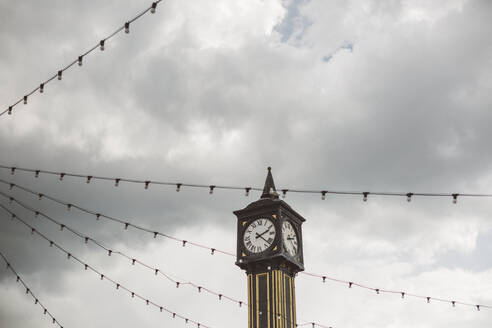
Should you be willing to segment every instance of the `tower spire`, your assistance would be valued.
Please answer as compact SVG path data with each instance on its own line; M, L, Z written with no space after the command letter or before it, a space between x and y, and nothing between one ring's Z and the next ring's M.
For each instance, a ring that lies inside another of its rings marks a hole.
M271 171L271 167L268 167L268 171L264 186L262 196L261 194L261 199L265 198L278 199L279 197L276 190L273 178Z

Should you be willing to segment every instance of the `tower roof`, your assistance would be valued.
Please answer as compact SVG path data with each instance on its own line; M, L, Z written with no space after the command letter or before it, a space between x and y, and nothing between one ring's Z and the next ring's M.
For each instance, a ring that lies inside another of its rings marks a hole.
M278 199L279 197L276 190L273 178L271 171L271 167L268 167L268 171L263 190L261 197L261 199L266 198L274 199Z

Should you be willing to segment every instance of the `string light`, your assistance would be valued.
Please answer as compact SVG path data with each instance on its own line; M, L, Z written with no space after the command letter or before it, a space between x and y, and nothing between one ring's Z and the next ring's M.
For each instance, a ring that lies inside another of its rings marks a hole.
M156 233L166 238L182 243L184 239L177 238L169 235L162 232L154 231L147 228L142 227L122 219L120 219L92 211L84 208L76 204L72 203L72 207L77 209L85 213L96 216L96 220L101 217L122 224L126 227L131 224L135 229L149 233ZM68 203L57 199L51 196L38 193L25 187L19 185L15 185L16 188L30 194L39 195L43 195L47 199L54 202L64 206L67 206ZM188 244L197 247L204 249L211 250L211 247L194 242L189 241ZM214 252L218 252L228 256L235 257L234 253L214 248ZM0 178L0 183L9 183L4 180Z
M356 286L363 289L372 290L376 292L376 294L384 293L391 294L400 294L402 299L406 297L412 297L426 300L429 304L431 299L435 301L453 304L453 308L457 304L470 307L477 307L477 305L473 303L461 302L434 297L426 296L399 291L377 288L372 287L368 286L358 283L347 281L313 273L307 272L299 272L300 274L313 277L321 278L323 282L327 279L333 282L345 284L348 284L349 288L352 288L352 286ZM487 308L492 309L492 305L478 305L481 308Z
M41 85L45 86L44 85L50 82L55 78L61 81L62 76L62 72L69 69L78 62L78 66L82 66L82 58L86 56L91 53L98 47L103 51L105 42L112 38L121 31L125 30L125 33L129 33L129 24L144 16L143 15L149 11L154 14L158 3L159 3L163 0L158 0L153 2L151 6L147 8L128 21L121 27L117 29L111 34L102 40L98 42L98 44L87 51L82 55L78 56L78 58L59 71L54 75L56 76L51 77L42 83L35 89L30 93L11 105L7 109L0 113L0 117L5 114L11 115L13 108L18 104L24 99L24 104L27 104L27 96L30 95L39 89L42 94L42 89ZM128 29L126 28L128 25Z
M131 293L132 298L136 297L147 302L148 299L132 291L120 283L105 275L101 272L97 270L92 266L86 263L79 258L75 256L69 252L64 248L58 244L54 243L55 247L61 252L66 254L68 259L71 259L79 263L84 266L85 270L89 269L95 273L100 277L100 280L105 280ZM173 317L178 317L184 320L187 317L185 317L170 310L153 302L148 302L160 309L162 307L165 311L169 313L173 313ZM46 236L38 231L36 231L37 235L46 240L50 240ZM19 218L19 221L23 223L24 225L29 226L27 223ZM4 207L5 206L0 205L1 208L10 213L10 211ZM0 255L4 258L5 262L9 263L6 259L0 251ZM200 324L196 321L191 320L189 321L196 324ZM27 290L26 293L31 293L27 286L25 286ZM18 282L21 278L17 275ZM209 326L201 325L204 327L210 328ZM34 300L36 297L33 294Z
M287 194L288 189L282 189L282 198L285 198L286 196L286 192Z
M237 301L225 296L226 295L216 293L206 289L204 289L218 296L220 301L223 296L238 303L239 307L242 305L243 301ZM59 245L55 244L56 247L66 253L68 258L72 257L74 256L63 249L61 249ZM375 290L379 295L379 292L390 292L394 293L395 292L372 288L368 287L363 288L369 288ZM478 305L474 305L479 312L482 307L492 308L490 306ZM202 287L195 285L192 283L185 283L191 286L197 287L200 293ZM335 280L326 276L322 276L323 281L326 279ZM159 269L153 269L157 272L161 273L169 279L171 279L163 273L157 270ZM328 326L324 326L316 323L316 326L329 328ZM24 221L17 219L21 222L28 226L30 226ZM46 237L38 232L35 232L39 235L46 239ZM84 263L85 270L88 270L88 265ZM181 282L176 282L176 287L180 286ZM464 303L460 302L460 304L473 306L470 304ZM355 283L349 282L349 288ZM451 301L454 307L456 302L457 301ZM302 326L306 324L296 324L296 326ZM3 209L9 212L6 208L0 205ZM133 264L135 264L136 259L133 259ZM100 245L94 241L98 246L105 247ZM401 292L403 298L405 293ZM149 266L142 263L142 265L149 267ZM362 285L358 284L358 286L363 287ZM414 295L416 298L420 296ZM49 242L52 244L54 243L51 241ZM105 276L103 275L101 281ZM436 299L439 300L444 301L446 300ZM339 282L343 282L340 279ZM135 295L132 293L132 297ZM17 204L19 202L16 200ZM70 230L72 228L67 228ZM95 271L92 268L90 269ZM124 256L126 255L120 254Z
M47 309L42 303L35 295L30 288L19 275L16 271L12 266L5 256L1 250L0 252L0 256L7 265L7 269L12 272L13 275L16 276L16 282L20 282L26 290L26 294L30 295L34 301L34 305L39 305L43 310L44 315L48 314L51 319L53 324L57 324L60 328L64 328L63 327Z
M427 197L452 197L453 203L457 203L458 196L463 197L483 197L492 198L492 194L464 193L433 193L425 192L421 193L411 192L370 192L348 191L322 190L317 190L295 189L292 188L288 189L281 189L283 196L288 192L314 194L321 194L323 200L328 194L345 195L363 195L363 201L367 201L369 194L378 196L397 197L405 197L409 202L413 196ZM208 188L211 195L215 189L234 190L244 190L247 197L251 191L263 191L263 188L255 187L226 186L224 185L208 185L193 183L181 183L160 181L142 180L126 178L116 178L101 176L91 175L91 180L98 180L115 181L116 188L122 181L130 183L143 184L148 187L151 183L155 185L176 186L176 191L179 192L182 187L201 188ZM0 164L1 169L15 169L26 172L35 172L38 177L40 173L60 176L61 181L64 176L68 176L78 178L82 177L86 178L89 176L75 173L64 173L42 170L37 170L26 168L14 168Z
M71 232L75 235L84 238L86 244L90 240L97 246L103 249L108 251L109 256L114 253L126 258L132 260L132 265L139 264L146 268L153 270L155 275L161 274L165 278L175 284L178 289L180 285L187 285L198 289L199 294L202 289L206 291L211 294L218 296L219 300L223 300L221 299L224 298L232 302L237 303L241 307L243 303L248 305L248 303L241 301L220 293L211 290L198 285L190 281L186 282L180 281L174 279L168 274L158 268L154 268L150 265L131 257L123 252L117 251L112 250L105 246L100 242L94 239L87 236L83 237L82 233L72 228L67 226L66 229ZM45 218L54 223L59 225L60 223L51 217L41 212L41 216ZM26 209L30 211L36 211L25 204L15 199L15 202ZM18 221L29 227L33 227L21 219L20 218ZM85 270L87 270L87 264L84 265ZM0 195L5 196L1 191ZM118 290L119 285L115 286ZM4 210L6 209L0 205Z
M324 280L328 279L335 282L347 284L351 289L353 285L367 289L375 290L375 288L366 286L361 284L337 279L329 277L326 275L319 275L307 272L301 272L301 274L320 278ZM187 241L191 245L211 250L212 253L218 251L223 254L236 257L233 253L202 245L193 242ZM380 293L396 293L401 294L403 299L405 295L418 298L426 298L426 296L411 294L400 291L394 291L379 289ZM18 185L14 186L26 192L36 195L38 193ZM51 197L47 195L47 199L66 206L64 202ZM179 242L183 242L183 240L160 233L163 236ZM94 214L90 211L82 208L77 205L72 205L76 208L89 214ZM103 216L111 220L125 224L125 222L120 219L112 218L105 216ZM133 226L137 229L144 231L149 232L149 229L137 226ZM438 301L452 303L453 301L436 298L432 298ZM475 306L474 304L462 302L458 302L458 304L468 306ZM24 205L14 198L15 202L24 207ZM0 179L0 183L8 184L10 183ZM135 265L136 259L132 259L132 264ZM0 192L4 197L11 197L4 194ZM7 210L8 212L13 214L13 218L15 218L15 214ZM482 305L480 306L489 308L492 306L486 306ZM32 211L29 207L25 207ZM50 246L52 246L52 242L50 242Z

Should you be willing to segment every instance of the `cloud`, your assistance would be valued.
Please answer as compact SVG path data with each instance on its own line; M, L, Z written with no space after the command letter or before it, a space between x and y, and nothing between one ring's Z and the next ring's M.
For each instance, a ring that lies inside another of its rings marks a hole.
M450 1L438 4L418 1L266 1L172 1L159 3L157 12L132 24L130 34L122 34L109 41L104 52L97 51L84 59L84 65L67 71L62 80L49 83L44 94L30 96L28 105L19 105L11 116L0 117L0 151L2 164L118 177L228 185L262 186L267 166L272 166L278 188L432 192L491 192L490 127L491 45L487 32L491 29L490 4L484 1ZM306 270L382 286L489 304L491 207L485 199L458 199L456 206L447 198L413 198L409 204L405 199L370 196L366 203L358 197L307 195L288 193L285 200L306 217L304 232ZM6 107L150 3L140 0L123 5L115 1L54 2L49 4L30 1L13 5L0 1L1 83L0 97ZM260 196L217 190L210 196L206 190L151 185L148 191L139 185L92 182L67 178L62 183L54 177L0 171L0 177L70 202L170 234L235 251L235 211ZM99 323L124 327L137 326L180 325L128 297L120 295L113 287L92 277L2 214L0 221L0 248L66 326L79 327ZM486 327L490 320L489 312L437 304L371 294L298 276L297 287L298 317L338 327ZM79 213L13 190L13 195L92 236L185 278L198 281L239 298L246 298L245 276L230 259L163 240ZM26 220L106 273L164 303L214 326L233 326L246 321L246 311L188 289L170 286L128 263L75 240L71 235L13 206ZM0 271L1 325L37 327L43 318L5 271Z

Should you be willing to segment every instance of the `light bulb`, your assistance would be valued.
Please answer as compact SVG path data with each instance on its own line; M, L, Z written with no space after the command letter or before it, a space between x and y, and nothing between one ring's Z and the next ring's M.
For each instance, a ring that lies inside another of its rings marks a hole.
M81 66L82 66L83 62L82 63L83 57L84 56L79 56L78 59L78 65Z
M128 23L127 21L124 26L125 32L126 33L128 34L130 31L129 27L130 25L129 21Z
M27 104L27 100L28 96L26 94L23 98L23 103L26 104Z
M151 10L150 10L153 15L156 11L156 8L157 4L158 3L154 2L152 4Z
M58 80L62 80L62 70L59 70L57 74L57 76Z
M44 91L44 83L41 83L39 89L40 93L43 93Z
M105 45L105 40L101 40L100 43L100 50L103 51L104 51L105 47L104 43Z

